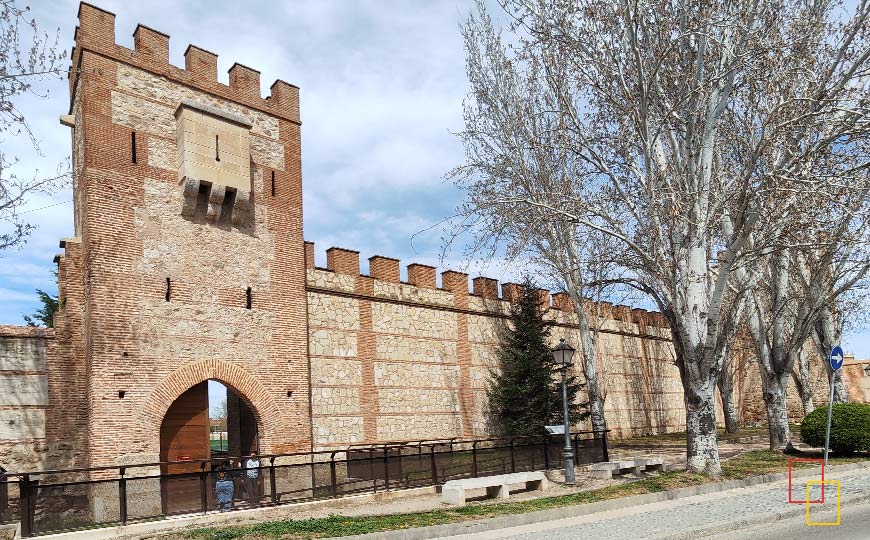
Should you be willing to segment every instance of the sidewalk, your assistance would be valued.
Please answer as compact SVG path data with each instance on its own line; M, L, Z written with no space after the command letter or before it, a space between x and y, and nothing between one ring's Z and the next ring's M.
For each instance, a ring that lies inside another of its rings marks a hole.
M599 540L688 539L758 523L772 522L790 515L802 515L805 510L804 504L787 504L787 482L781 481L767 484L607 511L598 513L500 529L450 536L449 540L516 540L533 538L543 540ZM841 472L843 467L835 467L826 471L826 480L840 480L843 507L870 501L870 469L860 469ZM800 497L805 484L803 480L795 483L795 498ZM373 534L357 538L375 538Z

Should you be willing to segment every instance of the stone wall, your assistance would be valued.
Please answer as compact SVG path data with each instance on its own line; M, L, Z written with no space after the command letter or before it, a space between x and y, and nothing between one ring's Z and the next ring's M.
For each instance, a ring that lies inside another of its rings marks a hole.
M458 437L481 437L491 435L485 398L491 370L497 366L496 350L509 308L509 298L517 298L518 285L503 283L500 297L495 279L475 277L471 293L464 273L442 272L441 287L436 287L436 269L417 264L408 266L408 282L400 282L399 260L380 256L369 258L370 276L359 274L359 253L338 247L327 250L327 268L314 267L314 243L307 242L306 249L314 445L317 449L372 442ZM604 303L600 307L599 370L605 401L605 414L612 437L685 430L683 391L669 329L661 314ZM766 421L753 348L743 341L732 356L735 401L742 422L752 424ZM576 318L567 295L538 291L548 310L545 316L555 322L550 345L555 345L562 336L575 345L580 342ZM823 402L827 389L823 367L818 364L813 374L817 405ZM796 423L804 414L793 383L789 389L789 414ZM850 396L861 401L862 380L846 370ZM717 392L717 417L720 425L725 424ZM583 370L575 369L575 375L584 382ZM575 427L589 430L588 422Z
M49 329L8 326L0 326L0 467L10 471L39 469L45 467L48 461L48 446L46 442L46 410L49 404L48 379L46 363L46 351L54 333Z
M408 266L408 282L400 282L398 260L379 256L370 258L370 276L359 275L359 253L337 247L327 250L327 268L313 267L313 243L307 243L307 281L314 445L317 449L372 442L459 437L482 437L490 435L486 394L491 369L496 368L496 350L509 308L508 298L518 290L516 285L504 283L501 299L494 279L476 278L470 293L467 275L456 272L442 272L442 287L436 287L436 269L419 265ZM608 423L616 436L634 433L656 433L682 429L684 422L681 386L668 331L660 315L622 306L603 305L606 320L601 328L600 353ZM576 317L561 297L551 299L545 290L541 298L550 308L546 315L555 322L551 346L563 337L577 344Z
M851 401L870 403L870 359L858 360L848 357L844 363L843 374L848 396Z

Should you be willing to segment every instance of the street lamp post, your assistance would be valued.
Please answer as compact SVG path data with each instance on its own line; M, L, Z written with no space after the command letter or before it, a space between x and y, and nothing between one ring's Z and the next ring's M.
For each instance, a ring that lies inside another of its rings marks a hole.
M562 338L557 346L552 349L552 354L556 365L560 366L562 378L563 416L564 422L564 435L565 445L564 449L565 469L565 480L567 484L571 485L575 484L574 458L570 435L570 423L567 390L567 371L572 363L572 358L575 350Z

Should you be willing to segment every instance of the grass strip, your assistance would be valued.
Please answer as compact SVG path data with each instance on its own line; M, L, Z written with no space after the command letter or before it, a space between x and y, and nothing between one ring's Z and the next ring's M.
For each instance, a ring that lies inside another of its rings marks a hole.
M718 481L708 476L677 471L670 471L636 481L573 494L504 503L482 504L426 512L377 516L349 517L337 515L303 520L285 520L266 522L255 525L197 529L183 533L176 533L162 538L168 539L216 540L309 540L429 526L544 510L670 490ZM786 472L789 456L765 450L747 452L722 463L723 473L719 480L733 480L759 475ZM866 461L867 455L848 458L831 458L832 464ZM813 467L811 463L796 463L795 468ZM800 457L816 457L812 454L804 454Z
M613 447L639 445L670 444L685 444L687 432L683 431L662 434L652 435L642 435L620 439L608 437L608 443ZM769 434L767 426L757 426L755 427L743 427L739 432L731 434L725 432L724 428L717 428L717 441L721 442L733 442L747 437L760 436L767 437ZM790 424L791 433L795 434L800 432L800 424Z

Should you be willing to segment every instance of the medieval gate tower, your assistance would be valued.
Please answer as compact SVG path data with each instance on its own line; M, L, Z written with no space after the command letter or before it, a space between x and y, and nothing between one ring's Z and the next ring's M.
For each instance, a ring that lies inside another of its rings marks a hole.
M169 64L169 36L139 24L134 32L135 50L115 44L115 14L81 3L69 78L71 97L70 114L61 120L73 129L75 236L62 242L65 253L59 257L59 293L64 302L57 319L55 346L65 350L62 369L53 368L50 375L79 383L61 390L67 411L48 416L48 431L67 432L66 439L77 439L82 458L78 465L208 458L206 380L219 380L229 388L229 424L241 423L230 451L277 453L311 449L300 145L299 88L278 79L267 98L261 98L259 71L236 63L229 69L229 86L217 81L217 55L192 45L186 49L184 70Z

